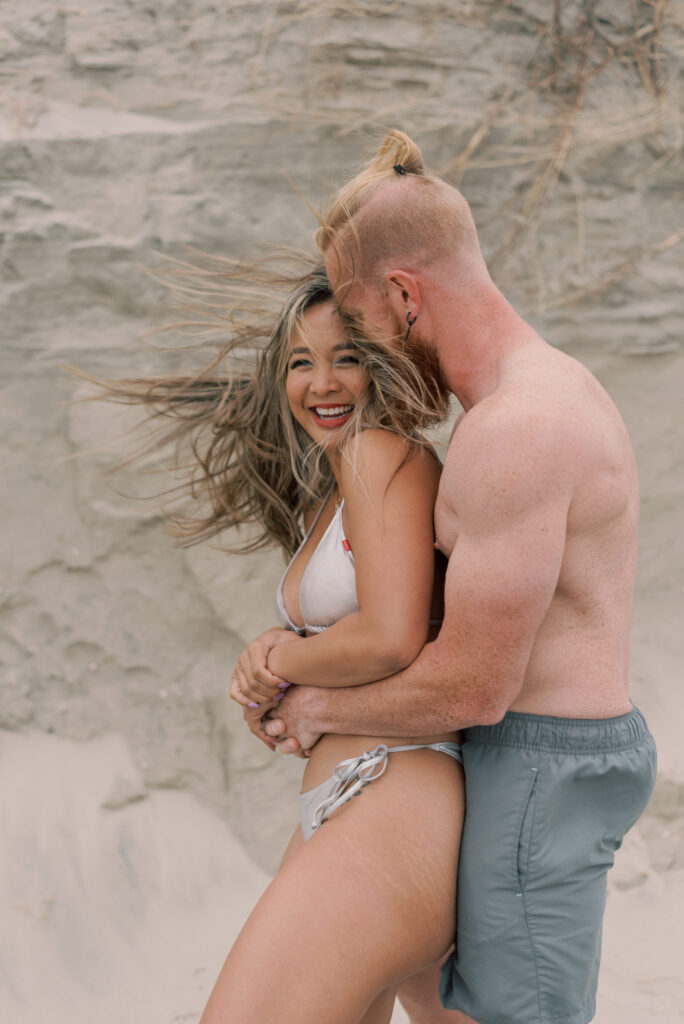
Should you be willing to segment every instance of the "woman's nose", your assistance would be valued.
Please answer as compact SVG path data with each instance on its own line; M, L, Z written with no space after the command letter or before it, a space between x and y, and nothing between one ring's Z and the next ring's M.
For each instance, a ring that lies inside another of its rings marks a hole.
M340 386L331 367L323 366L319 366L315 368L311 381L311 389L318 394L324 394L340 390Z

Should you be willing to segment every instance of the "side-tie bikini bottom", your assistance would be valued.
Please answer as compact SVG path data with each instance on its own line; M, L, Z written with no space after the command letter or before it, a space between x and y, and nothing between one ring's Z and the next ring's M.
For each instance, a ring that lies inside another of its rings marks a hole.
M365 787L382 776L387 769L391 753L424 749L430 749L447 754L462 763L461 745L451 742L436 742L438 743L388 747L383 744L356 757L341 761L334 769L331 777L312 789L300 794L301 825L305 840L310 838L335 810L354 796L359 795Z

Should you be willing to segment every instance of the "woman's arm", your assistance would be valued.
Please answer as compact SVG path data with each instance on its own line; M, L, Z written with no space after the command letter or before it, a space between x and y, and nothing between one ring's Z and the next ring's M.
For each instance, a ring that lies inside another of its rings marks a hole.
M344 617L325 631L307 639L304 643L278 644L269 651L268 668L275 675L292 683L335 687L368 683L398 672L413 661L427 640L434 571L434 539L433 510L439 479L439 467L432 453L421 447L410 447L400 438L381 430L364 431L353 441L343 463L342 486L348 520L348 530L354 553L359 611Z

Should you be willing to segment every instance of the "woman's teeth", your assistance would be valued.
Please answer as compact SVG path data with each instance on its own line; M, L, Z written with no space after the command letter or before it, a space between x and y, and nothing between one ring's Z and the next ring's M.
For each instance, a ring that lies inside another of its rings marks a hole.
M321 419L325 419L327 418L334 419L351 412L353 409L353 405L344 405L346 406L329 407L324 409L318 407L314 407L315 414Z

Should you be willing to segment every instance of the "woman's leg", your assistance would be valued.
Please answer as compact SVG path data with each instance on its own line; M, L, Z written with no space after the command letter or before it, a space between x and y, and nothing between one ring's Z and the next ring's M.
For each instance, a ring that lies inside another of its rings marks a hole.
M359 1024L383 990L438 959L453 941L456 869L463 809L463 785L460 767L449 757L433 751L422 750L392 755L386 775L338 810L312 838L291 855L254 910L225 962L200 1024L259 1024L276 1017L280 1024Z
M304 837L300 826L298 825L289 841L280 863L278 871L281 871L285 865L301 848L304 844Z
M396 987L394 986L386 989L377 997L361 1020L360 1024L390 1024L395 1002L396 994Z
M396 997L396 988L392 987L385 990L377 997L364 1016L360 1024L390 1024ZM290 839L280 864L279 870L300 850L305 842L300 825L298 826Z
M360 1024L390 1024L396 997L396 988L392 987L385 990L377 997L364 1016ZM289 842L282 859L279 870L300 850L304 843L301 827L297 826Z
M394 986L383 991L374 1001L359 1024L390 1024L396 998L396 988ZM279 870L300 850L305 842L300 825L298 826L290 839L280 864Z
M439 996L439 976L443 959L408 978L403 980L398 987L398 997L409 1018L411 1024L477 1024L471 1018L460 1012L443 1008Z

